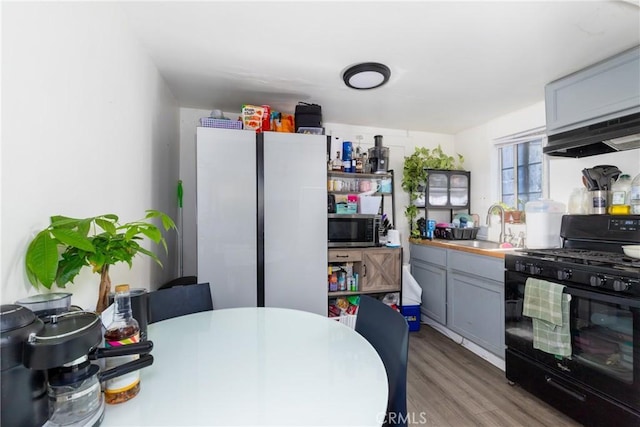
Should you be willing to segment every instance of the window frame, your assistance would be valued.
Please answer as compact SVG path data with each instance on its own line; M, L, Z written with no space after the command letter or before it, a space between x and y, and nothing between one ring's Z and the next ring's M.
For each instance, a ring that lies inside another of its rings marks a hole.
M540 141L541 151L547 143L545 127L539 127L499 138L494 140L495 154L497 157L498 170L497 175L497 190L498 200L502 202L503 198L502 173L503 170L502 149L510 146L514 146L514 192L515 200L518 200L518 175L517 171L518 167L517 160L518 154L517 145L523 143L536 141ZM541 199L548 199L549 191L549 163L548 156L541 153L542 158L541 163L542 170L541 173Z

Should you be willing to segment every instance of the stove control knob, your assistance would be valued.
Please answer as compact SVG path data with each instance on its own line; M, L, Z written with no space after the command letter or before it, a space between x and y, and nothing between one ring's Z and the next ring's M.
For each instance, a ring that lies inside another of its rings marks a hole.
M591 276L589 280L590 285L594 287L604 286L606 283L606 278L599 276L593 275L595 276Z
M539 266L534 264L530 264L532 265L529 265L529 273L533 275L538 275L542 272L542 268Z
M569 269L558 269L556 273L558 281L559 280L566 280L570 279L572 275L572 271Z
M628 290L630 286L630 284L622 279L615 279L613 283L613 288L614 290L619 292Z
M520 261L516 261L515 266L515 271L520 272L525 272L526 270L526 265L524 262Z

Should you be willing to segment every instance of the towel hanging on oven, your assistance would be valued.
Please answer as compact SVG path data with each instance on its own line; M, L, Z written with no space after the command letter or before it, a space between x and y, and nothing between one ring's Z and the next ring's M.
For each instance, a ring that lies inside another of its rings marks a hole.
M548 353L561 356L570 356L572 352L571 346L570 323L570 305L571 295L562 293L565 286L538 279L528 278L525 284L523 315L531 317L533 325L533 347Z

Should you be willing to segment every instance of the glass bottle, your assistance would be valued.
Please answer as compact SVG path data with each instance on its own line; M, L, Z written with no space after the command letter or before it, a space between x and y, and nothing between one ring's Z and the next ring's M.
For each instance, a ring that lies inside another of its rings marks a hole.
M128 284L116 285L114 317L112 323L108 326L104 335L105 341L105 347L115 347L139 342L140 334L139 323L132 317L132 312L130 294L130 289ZM109 404L121 403L130 400L138 394L140 389L140 374L138 370L106 381L105 388L105 402ZM105 359L105 368L108 369L138 359L139 355L134 355L110 357Z
M333 171L341 171L342 169L343 163L340 157L340 153L338 150L336 153L336 157L333 161Z
M630 189L629 195L630 209L632 215L640 215L640 173L634 177L634 178L631 184Z

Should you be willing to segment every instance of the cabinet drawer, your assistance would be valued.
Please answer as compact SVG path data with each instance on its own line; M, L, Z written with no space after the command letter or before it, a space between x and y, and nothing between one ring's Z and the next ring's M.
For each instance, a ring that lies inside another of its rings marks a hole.
M449 266L451 270L459 271L468 274L482 277L500 282L504 282L504 261L503 259L480 255L477 255L455 250L451 250L449 256Z
M329 250L328 257L328 262L357 262L362 261L362 250Z
M438 265L446 268L447 262L447 249L426 246L424 245L412 244L410 247L410 257L425 262Z

